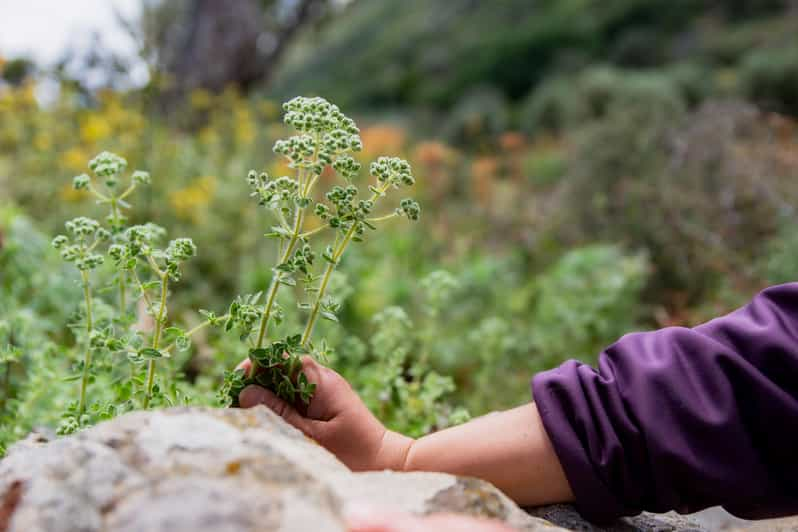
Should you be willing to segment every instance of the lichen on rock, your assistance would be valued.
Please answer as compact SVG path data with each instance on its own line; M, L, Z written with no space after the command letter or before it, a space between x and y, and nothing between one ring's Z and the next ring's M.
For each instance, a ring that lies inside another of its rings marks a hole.
M245 410L229 409L180 408L130 413L69 437L53 440L36 436L15 445L0 465L0 532L80 532L186 531L199 532L302 531L306 530L344 532L343 505L355 502L389 510L422 514L449 512L500 519L517 530L599 530L583 520L569 507L551 507L535 516L527 513L487 482L438 473L352 472L331 454L264 407ZM617 530L695 530L688 521L649 515L638 521L624 521Z

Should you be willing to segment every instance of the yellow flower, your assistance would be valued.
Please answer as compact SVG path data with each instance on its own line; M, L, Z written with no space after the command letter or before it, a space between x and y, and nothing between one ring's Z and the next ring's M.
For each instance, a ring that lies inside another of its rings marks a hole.
M244 144L249 144L255 139L255 126L247 108L237 108L235 111L235 133L237 142Z
M87 143L92 144L109 137L112 131L108 123L102 117L92 113L88 115L81 121L80 130L81 139Z
M207 90L203 89L195 89L190 93L189 100L192 107L199 110L205 110L211 107L212 101L212 97L211 93Z
M41 151L45 151L50 149L52 145L52 139L46 132L42 131L36 134L33 139L33 145L36 150Z
M207 206L211 201L214 195L216 188L216 178L212 176L204 176L197 179L186 187L174 191L169 194L169 201L172 207L180 218L197 221L201 210Z
M62 166L74 172L80 172L85 170L86 166L86 161L90 158L87 152L83 151L78 147L74 147L64 152L63 152L60 158Z

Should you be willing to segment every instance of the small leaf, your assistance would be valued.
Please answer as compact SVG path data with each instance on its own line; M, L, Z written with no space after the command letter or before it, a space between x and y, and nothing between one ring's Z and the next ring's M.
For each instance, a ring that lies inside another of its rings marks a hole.
M289 276L281 276L279 279L280 284L282 284L288 286L296 286L296 281L293 277Z
M320 313L323 318L337 323L339 320L337 316L333 313L329 311L325 310L321 310Z
M160 358L164 358L165 354L156 349L148 347L143 349L139 350L137 354L141 357L145 359L151 360Z
M189 349L191 344L189 337L185 335L179 335L175 340L175 345L177 349L181 351L185 351Z

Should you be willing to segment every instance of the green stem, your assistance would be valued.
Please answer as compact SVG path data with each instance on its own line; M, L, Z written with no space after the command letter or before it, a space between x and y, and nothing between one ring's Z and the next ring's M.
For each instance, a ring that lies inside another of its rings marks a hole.
M153 335L152 348L157 350L160 342L161 334L163 329L164 315L166 307L166 302L168 290L168 275L162 273L161 278L161 290L160 305L158 311L158 315L156 319L155 330ZM144 409L148 408L152 395L152 390L154 382L155 366L155 359L148 360L147 383L146 393L143 405Z
M112 199L98 191L90 182L87 189L98 198L102 202L110 202L111 200Z
M211 320L205 320L205 321L197 325L188 331L184 334L187 338L198 332L206 327L211 324ZM172 343L162 351L168 352L175 348L175 343ZM224 316L219 317L214 320L218 321L222 321L228 319L229 315L225 314Z
M124 316L126 312L127 302L126 289L127 281L127 277L124 271L120 271L119 278L119 299L120 315ZM118 229L122 226L118 223L121 221L121 215L118 204L118 201L131 192L134 187L133 186L120 196L110 198L112 216L113 220L113 225L112 229Z
M134 183L133 183L120 195L116 198L114 199L118 200L122 200L131 194L136 188L136 184Z
M86 330L87 336L86 341L87 343L84 358L84 364L81 381L78 411L78 418L84 414L86 407L86 394L89 377L89 372L92 359L91 347L89 343L89 337L93 328L92 317L92 304L91 291L88 273L84 269L81 273L83 284L84 297L86 309Z
M9 359L6 363L5 368L3 384L3 395L0 399L0 413L4 413L6 406L6 402L10 395L10 382L11 362Z
M306 346L309 340L316 322L321 305L322 299L326 291L329 282L339 260L355 233L357 225L354 221L351 227L350 227L338 248L334 252L332 257L333 261L327 264L317 296L307 322L301 341L301 345Z
M329 226L325 224L309 231L305 232L300 235L300 238L305 239L306 239L328 228Z
M368 218L367 221L372 223L385 221L398 216L399 215L395 212L379 217L373 218Z
M119 303L121 316L125 314L127 305L126 294L126 275L124 271L120 271L119 286Z
M266 305L262 315L257 340L255 346L258 349L262 347L266 334L272 310L280 284L281 273L275 269L268 292ZM304 221L304 209L297 205L294 220L291 238L281 257L279 264L285 263L293 252L297 242L302 236L302 228ZM308 198L319 176L311 177L307 172L300 168L298 175L300 194L301 199ZM315 146L310 166L315 165L318 160L320 141L320 136L317 132L315 139ZM253 361L250 371L250 377L257 371L257 363ZM281 221L285 219L281 216Z
M351 226L338 246L333 253L332 260L327 266L323 275L322 281L304 331L301 340L301 345L307 346L313 331L330 278L342 256L355 234L358 225L356 221L353 221ZM387 184L373 194L369 201L374 202L385 193L389 185Z
M163 277L164 273L159 267L151 255L146 255L148 262L154 273L159 277Z
M262 315L256 344L256 348L262 347L271 313L280 284L280 278L283 273L275 269L273 277L268 292L266 305ZM286 262L293 251L299 239L301 229L304 218L304 210L297 207L292 235L287 247L281 257L278 265Z

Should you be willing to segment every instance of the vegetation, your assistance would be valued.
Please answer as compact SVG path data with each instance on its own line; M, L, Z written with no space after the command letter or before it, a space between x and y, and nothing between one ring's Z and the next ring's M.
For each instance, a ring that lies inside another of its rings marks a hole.
M235 404L237 390L249 382L265 384L290 401L309 400L314 388L300 376L300 356L316 356L344 375L374 412L393 429L417 435L528 400L530 376L572 357L592 363L602 349L628 331L672 325L690 326L734 308L767 284L793 280L798 254L795 226L798 174L794 36L797 18L782 1L661 2L584 0L487 3L383 0L314 13L290 40L266 83L178 87L187 94L180 100L156 63L148 86L138 89L92 89L62 77L56 100L42 103L37 70L23 60L0 61L0 357L0 447L35 429L68 432L131 409L176 404ZM362 127L321 98L296 99L282 109L274 98L299 89L339 101ZM232 370L246 357L257 368L248 374ZM415 201L403 196L411 184ZM272 145L278 157L263 157Z

